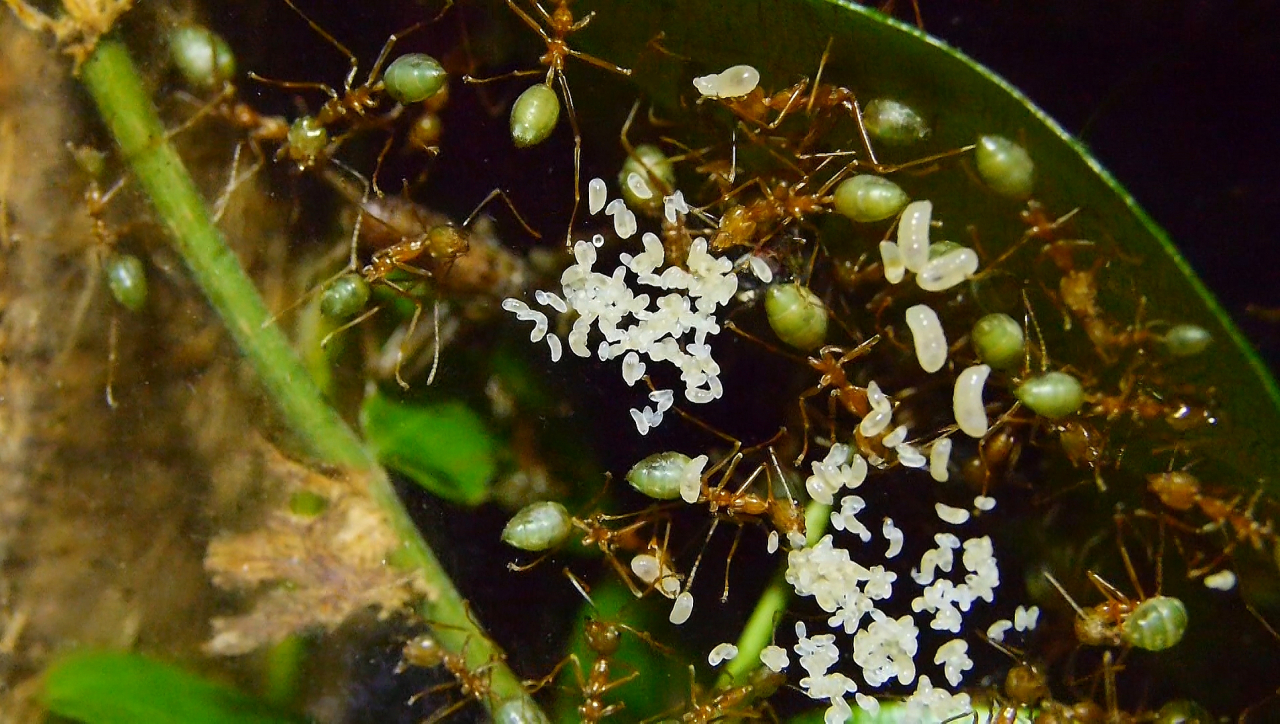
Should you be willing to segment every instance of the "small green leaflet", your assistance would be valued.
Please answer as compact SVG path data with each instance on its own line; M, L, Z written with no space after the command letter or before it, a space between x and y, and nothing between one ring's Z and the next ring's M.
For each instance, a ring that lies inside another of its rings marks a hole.
M361 410L360 421L364 434L383 464L402 473L433 494L457 504L476 506L487 500L496 469L496 444L484 421L467 405L457 400L427 403L397 400L378 392L366 398Z
M205 679L173 665L132 653L105 651L81 651L69 654L55 661L44 674L43 702L51 713L87 724L295 724L304 720L277 712L264 703L229 687Z

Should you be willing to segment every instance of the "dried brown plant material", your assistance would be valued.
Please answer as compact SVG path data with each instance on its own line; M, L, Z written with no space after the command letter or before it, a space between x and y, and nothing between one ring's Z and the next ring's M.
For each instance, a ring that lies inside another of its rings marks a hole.
M269 449L266 474L280 483L284 491L282 509L271 512L258 529L245 533L220 535L211 542L204 562L216 585L224 589L256 592L256 600L247 614L213 619L213 637L205 647L210 654L240 655L295 633L316 627L333 630L357 612L373 607L381 617L408 610L413 603L430 592L420 575L395 569L387 561L400 542L379 508L364 493L360 478L350 473L327 474L307 467ZM310 516L288 511L289 502L300 496L317 496L325 501L323 511Z
M34 31L51 33L65 53L74 59L77 71L93 52L100 38L110 31L119 17L132 7L134 0L63 0L64 14L54 19L23 0L5 0L12 11L25 26Z

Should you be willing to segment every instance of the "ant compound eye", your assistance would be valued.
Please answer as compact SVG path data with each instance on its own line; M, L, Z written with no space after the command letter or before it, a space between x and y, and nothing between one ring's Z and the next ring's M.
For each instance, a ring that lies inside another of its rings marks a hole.
M792 283L770 285L765 298L765 309L769 324L780 340L796 349L807 351L815 349L822 345L826 337L828 321L828 312L825 303L808 288Z
M236 72L236 59L230 47L220 35L202 26L185 26L172 31L169 40L170 56L184 82L190 87L203 90L217 88L233 79Z
M1124 621L1121 632L1122 639L1126 644L1149 651L1164 651L1180 642L1186 630L1188 619L1187 611L1183 602L1176 598L1167 596L1155 596L1140 603L1136 608Z
M493 718L495 724L549 724L549 720L539 708L529 701L523 698L509 699L494 711Z
M141 311L147 302L148 290L145 269L139 258L130 254L111 253L104 262L104 272L111 295L118 303L135 313Z
M329 319L340 321L354 316L364 308L370 297L371 290L367 282L357 274L349 273L340 276L331 283L322 294L320 305L321 313Z
M1021 325L1009 315L1001 313L993 313L980 318L973 326L970 337L976 352L983 362L996 369L1007 369L1015 367L1022 361L1024 354L1024 333Z
M1067 373L1052 371L1027 380L1016 388L1015 394L1020 401L1037 414L1050 419L1058 419L1074 413L1079 410L1085 400L1082 386L1078 379Z
M516 548L527 551L536 552L546 550L560 543L568 536L572 525L570 515L563 505L550 501L543 501L525 506L512 517L504 528L501 536L502 540Z
M293 122L288 130L287 141L290 157L302 164L310 162L323 154L329 143L329 135L327 129L315 118L311 116L302 116Z
M884 220L897 214L908 202L908 195L895 183L882 177L868 174L862 174L842 181L836 188L834 194L834 207L836 212L856 222L872 222Z
M1031 194L1034 182L1034 164L1025 148L1009 139L998 135L985 135L978 138L975 158L978 174L991 189L1002 195L1018 199L1025 198Z
M448 79L448 74L436 59L428 55L420 53L409 53L396 58L387 68L382 77L386 91L393 99L402 104L409 104L422 101L434 95L444 87Z
M618 181L622 191L622 198L630 208L638 210L655 217L663 211L663 201L675 188L676 179L674 166L668 157L658 146L651 144L642 144L634 148L634 153L628 156L624 162L618 176Z
M863 110L863 123L868 133L873 139L892 145L905 145L920 141L928 137L930 130L925 120L911 107L898 101L890 99L873 99Z
M518 97L513 105L510 120L512 140L519 149L539 144L550 136L557 124L560 112L560 101L554 90L544 84L539 83L527 89Z
M1198 355L1209 347L1212 341L1212 336L1208 331L1198 325L1188 324L1179 324L1170 328L1163 337L1163 341L1169 354L1179 357L1186 357Z
M673 500L681 497L681 484L692 461L688 456L672 451L668 451L650 455L634 465L626 475L626 479L635 490L649 497L660 500Z

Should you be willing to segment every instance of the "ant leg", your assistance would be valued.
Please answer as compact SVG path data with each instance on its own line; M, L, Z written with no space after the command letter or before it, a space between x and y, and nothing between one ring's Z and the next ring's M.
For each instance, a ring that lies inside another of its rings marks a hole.
M375 307L344 324L326 335L321 341L320 345L322 349L326 348L331 339L340 333L355 326L371 317L379 311L381 307Z
M118 339L119 326L117 317L113 312L109 332L107 379L105 391L106 401L110 409L115 410L117 406L113 391L114 378L117 361Z
M562 670L571 662L574 666L576 676L580 684L584 681L583 677L581 663L575 652L571 653L554 666L550 673L540 679L534 680L527 680L523 682L526 691L530 694L535 693L554 681L559 675Z
M793 463L794 466L799 467L803 462L807 454L809 446L809 435L811 427L807 410L806 403L807 398L811 397L821 392L825 388L821 384L803 392L799 397L798 401L802 422L802 449L800 453Z
M374 170L371 176L370 186L375 196L381 199L384 195L378 184L378 177L384 161L392 146L394 140L394 136L388 136L381 149L377 157Z
M532 228L522 216L509 196L500 188L495 188L478 204L466 218L462 224L464 228L470 225L482 208L497 198L501 198L506 204L516 219L528 233L537 239L542 239L541 234Z
M1128 551L1121 534L1121 523L1118 514L1116 520L1116 533L1117 545L1127 573L1136 592L1139 600L1145 600L1146 596L1142 588Z
M541 25L524 10L517 5L513 0L506 0L507 4L512 11L533 30L540 35L545 42L550 45L552 40ZM550 24L552 17L538 0L531 0L531 3L541 16L545 23Z
M410 323L407 333L398 347L396 361L394 369L394 378L403 390L409 390L409 384L402 379L401 374L401 370L404 354L404 345L406 341L412 338L422 311L422 307L421 303L415 300L415 310ZM438 320L438 301L436 307Z
M740 541L743 527L739 526L730 549L726 562L724 578L724 585L721 598L720 600L722 604L727 602L729 594L729 586L731 562L738 548Z
M519 70L485 78L481 78L469 75L463 75L464 82L471 84L485 84L514 78L525 77L536 75L542 75L543 71L539 69L533 69L529 70Z
M298 81L285 81L263 77L254 72L250 71L247 75L252 79L259 82L275 86L287 90L316 90L324 93L334 99L340 98L339 94L328 84L318 82Z
M444 720L470 702L470 699L461 699L444 709L434 712L425 720L420 724L436 724ZM451 684L451 686L460 686L457 682Z
M564 97L570 123L574 138L574 202L566 234L566 247L572 247L572 233L580 204L580 166L582 138L570 89L565 75L561 72L557 76Z
M632 69L627 69L589 54L571 48L567 48L568 54L593 66L621 75L629 77L632 73ZM595 14L594 11L573 26L573 30L577 30L586 25L592 18Z
M433 305L433 328L434 348L432 365L426 383L427 386L431 386L437 373L441 350L440 327L440 302L437 298Z
M294 4L293 0L283 0L286 4L306 22L318 34L341 52L348 60L350 68L344 87L348 90L352 87L358 66L358 59L349 49L321 27ZM255 74L250 73L250 78Z

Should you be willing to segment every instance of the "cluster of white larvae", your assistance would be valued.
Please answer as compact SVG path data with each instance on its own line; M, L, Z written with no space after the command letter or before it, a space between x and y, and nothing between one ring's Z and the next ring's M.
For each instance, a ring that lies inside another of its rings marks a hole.
M620 358L623 380L630 386L643 379L647 362L669 362L680 371L686 401L700 405L722 397L724 391L708 340L722 330L716 318L718 310L733 298L739 286L731 260L709 254L703 237L694 240L684 265L666 264L664 249L657 235L648 231L641 235L642 253L623 253L610 275L594 270L604 238L597 233L591 241L579 240L573 246L575 262L561 274L561 294L540 290L534 293L536 302L564 315L571 310L576 315L566 341L570 351L583 359L592 355L587 341L593 328L603 337L595 351L601 362ZM588 208L592 216L602 211L613 218L615 233L627 240L639 231L636 216L620 197L608 203L605 181L597 178L588 183ZM535 322L530 341L547 340L553 362L561 357L561 340L548 329L547 315L518 299L508 298L501 305L520 320ZM654 390L648 397L655 405L629 411L641 435L658 426L675 401L673 390ZM664 198L664 214L673 223L690 209L679 191ZM653 193L645 180L633 172L627 180L628 187L638 198L650 198Z
M919 592L910 605L914 613L893 618L878 606L892 597L899 576L882 565L864 566L829 533L810 547L798 535L791 542L785 578L799 596L811 596L825 613L830 631L810 636L805 622L795 623L797 642L792 649L806 674L798 684L810 698L828 702L825 724L839 724L851 719L850 693L859 708L875 714L880 702L847 675L831 669L843 659L836 632L852 639L845 652L861 672L862 685L874 689L892 682L916 688L906 701L908 720L942 720L971 711L969 695L954 692L973 665L964 638L951 638L936 648L932 660L950 689L934 687L928 675L917 675L919 624L959 635L966 615L979 600L991 605L1001 579L991 540L985 536L967 538L942 531L909 576ZM575 355L589 358L588 336L594 327L603 338L595 351L601 362L620 358L623 378L631 386L644 377L646 362L668 362L680 370L686 400L704 404L722 396L723 389L708 340L721 330L715 314L735 296L738 285L732 261L709 254L705 238L695 239L684 265L667 264L659 236L645 231L640 254L623 254L610 275L594 270L603 235L573 244L575 263L561 274L561 294L538 290L535 301L560 313L576 315L566 343ZM897 242L883 241L880 246L886 280L897 285L911 272L922 291L948 291L976 274L979 259L973 250L952 244L930 248L931 202L918 200L906 206L899 221ZM832 528L854 546L871 543L873 531L856 517L867 507L864 499L851 493L865 482L870 468L887 468L891 461L859 455L849 445L836 443L822 461L815 461L805 487L812 499L835 508L830 515ZM904 467L926 469L939 482L947 481L952 440L941 436L923 449L909 441L906 425L893 426L893 401L872 381L867 388L871 411L858 425L862 437L879 440ZM979 439L989 430L981 395L991 368L981 364L961 371L954 387L953 410L960 432ZM905 311L920 368L931 374L944 368L949 347L937 313L924 303ZM661 557L645 552L631 562L636 575L676 600L669 619L678 626L689 619L694 599ZM755 90L760 74L749 66L736 66L693 81L703 98L738 98ZM628 240L639 231L637 217L621 198L608 202L605 181L593 178L588 185L588 212L612 216L617 237ZM561 356L561 340L548 329L547 315L514 298L501 305L522 321L533 321L532 342L546 339L554 362ZM649 397L655 406L629 410L641 435L658 425L674 403L673 390L655 390ZM1018 606L1013 621L998 620L987 629L988 638L1000 642L1010 628L1022 631L1034 628L1039 611ZM689 460L680 490L682 499L696 503L707 457ZM887 544L885 559L898 557L904 546L904 532L885 516L879 529ZM760 653L760 663L776 673L791 665L789 650L771 644ZM971 511L938 503L935 512L945 525L962 526L970 521ZM663 213L672 224L690 210L679 191L663 198ZM624 182L635 199L654 198L647 179L632 172ZM712 649L707 660L713 667L738 656L738 647L724 642ZM767 284L773 275L767 263L752 255L745 266ZM992 511L996 500L979 495L972 504L975 511ZM779 549L776 530L769 537L769 552Z
M931 249L929 236L933 204L925 199L907 204L899 220L897 242L884 241L879 244L886 280L893 284L902 282L907 272L912 272L920 289L932 292L949 290L970 278L978 271L979 259L973 249L949 243L940 254ZM981 363L962 370L955 383L953 397L953 412L960 431L974 438L982 438L990 427L982 400L983 389L992 368ZM931 374L942 369L947 360L948 342L937 313L928 304L918 304L906 309L906 323L911 333L918 362L924 371ZM945 480L945 456L950 452L950 442L943 450L938 447L943 441L934 446L929 470L939 482ZM870 425L874 430L880 422L869 423L874 414L863 421L863 429ZM909 467L916 457L903 461L899 450L900 462ZM862 435L871 436L865 428Z
M892 598L898 575L882 566L857 563L851 549L839 546L835 534L824 535L814 546L795 546L788 556L786 579L798 596L812 596L817 606L830 615L826 623L832 632L810 635L806 623L797 621L794 651L805 673L798 686L811 698L828 702L825 724L839 724L852 718L849 693L858 707L874 715L879 709L879 700L858 688L858 682L841 672L831 670L848 652L866 687L879 688L891 682L917 686L906 702L907 721L942 720L971 711L969 695L953 693L973 664L964 638L951 638L936 648L931 662L940 668L949 689L935 687L927 675L916 675L920 626L959 635L965 616L978 601L993 604L1000 577L991 539L986 536L963 539L947 531L935 534L936 547L926 551L909 576L920 592L910 603L913 613L894 618L878 607ZM871 464L847 445L835 444L823 460L812 462L813 473L805 483L813 499L838 508L830 514L831 527L866 544L874 538L871 529L856 517L867 507L864 499L852 492L864 484ZM1018 606L1012 621L1000 619L989 626L986 636L999 643L1010 628L1023 633L1035 627L1039 610ZM903 549L904 533L886 516L880 530L887 544L884 559L897 557ZM760 663L778 673L791 665L788 650L772 644L760 652ZM972 519L969 510L936 503L938 519L951 526L962 526ZM712 648L707 661L714 667L738 655L737 646L725 643ZM989 511L995 508L995 499L979 495L974 501L974 510ZM934 454L942 443L948 443L941 457L931 455L945 469L950 440L944 438L933 444ZM851 649L840 650L835 631L852 637ZM776 535L771 537L770 552L776 551Z

